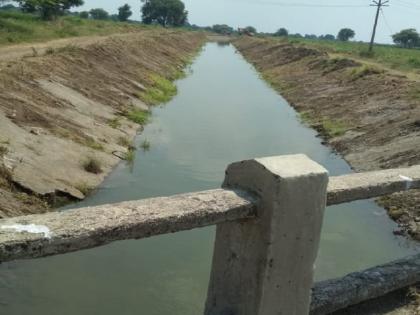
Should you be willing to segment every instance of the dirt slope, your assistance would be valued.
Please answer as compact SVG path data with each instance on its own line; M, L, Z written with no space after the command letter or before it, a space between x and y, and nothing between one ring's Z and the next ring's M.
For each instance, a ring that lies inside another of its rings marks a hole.
M263 39L242 37L235 42L237 48L265 77L302 115L302 119L319 131L320 135L347 160L356 171L364 171L420 164L420 84L404 76L369 65L363 65L356 61L344 58L333 58L324 53L312 48L281 42L271 39ZM391 216L399 222L402 228L407 231L416 239L420 239L420 196L420 191L392 195L380 200L388 210Z
M83 199L88 191L98 185L126 153L132 140L140 126L129 119L129 114L149 110L145 100L149 89L155 89L155 77L174 80L189 58L193 56L204 41L203 34L188 32L164 30L151 30L107 37L74 39L40 44L29 56L27 46L0 49L0 217L45 211L52 205L59 204L62 200ZM93 160L99 161L102 171L97 174L85 170L83 163Z

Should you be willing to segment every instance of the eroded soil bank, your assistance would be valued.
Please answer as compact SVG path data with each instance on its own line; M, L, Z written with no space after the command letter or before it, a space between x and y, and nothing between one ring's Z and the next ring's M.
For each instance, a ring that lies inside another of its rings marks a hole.
M93 41L82 40L80 46L75 43L49 47L39 51L35 49L31 55L21 58L0 60L0 217L12 216L45 211L63 201L83 199L88 192L98 186L121 159L130 158L130 148L132 140L141 126L147 121L149 106L175 92L169 83L180 76L184 67L205 41L204 34L169 30L148 30L128 34L106 37Z
M420 164L420 83L410 80L404 75L397 74L386 69L363 64L348 58L334 58L325 53L313 48L272 39L242 37L235 41L235 46L262 74L266 80L286 98L301 114L302 120L314 127L327 142L342 155L356 171L365 171L398 167ZM416 239L420 241L420 191L412 191L381 198L379 202L389 211L390 216L400 224L402 230L407 232Z

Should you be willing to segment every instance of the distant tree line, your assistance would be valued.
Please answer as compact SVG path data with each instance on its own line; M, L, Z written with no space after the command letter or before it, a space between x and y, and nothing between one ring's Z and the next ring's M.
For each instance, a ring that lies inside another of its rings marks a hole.
M53 20L59 16L68 14L80 16L82 18L89 18L101 20L112 19L110 20L127 21L131 17L133 13L130 6L126 4L118 8L118 14L110 14L102 8L96 8L89 11L77 12L70 12L70 8L78 7L84 4L84 0L0 0L0 8L7 9L16 9L16 7L9 3L14 2L19 5L18 9L24 12L31 13L38 13L43 20ZM183 26L188 25L188 12L185 8L184 3L180 0L139 0L142 4L141 10L142 18L142 22L146 24L159 24L163 26Z

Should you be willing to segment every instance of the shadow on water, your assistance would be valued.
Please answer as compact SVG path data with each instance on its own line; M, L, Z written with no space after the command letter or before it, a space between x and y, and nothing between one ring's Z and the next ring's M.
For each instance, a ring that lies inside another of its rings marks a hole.
M231 162L256 157L298 153L304 153L326 167L334 175L352 172L346 162L321 144L314 131L302 125L293 109L261 79L256 71L230 46L211 43L206 46L201 55L192 66L192 74L177 83L179 94L165 106L154 108L152 122L136 140L137 148L147 139L150 143L149 150L139 149L132 165L121 164L92 197L76 206L86 206L216 188L222 183L226 166ZM98 314L196 315L202 312L208 282L214 235L214 227L138 241L120 242L101 248L44 259L3 264L0 269L0 313L9 315ZM372 201L361 201L328 208L323 231L321 248L316 270L317 279L335 277L414 253L416 249L410 241L393 235L392 230L396 227L383 210Z

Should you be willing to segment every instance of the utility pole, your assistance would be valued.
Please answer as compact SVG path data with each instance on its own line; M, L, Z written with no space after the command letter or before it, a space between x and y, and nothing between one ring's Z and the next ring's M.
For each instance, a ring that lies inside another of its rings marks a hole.
M383 6L390 6L386 4L389 3L389 0L384 0L386 1L381 0L375 1L377 0L373 0L373 2L374 4L369 5L371 6L375 6L377 7L377 11L374 24L371 41L369 47L369 52L372 52L375 39L377 26L379 17L380 11Z

